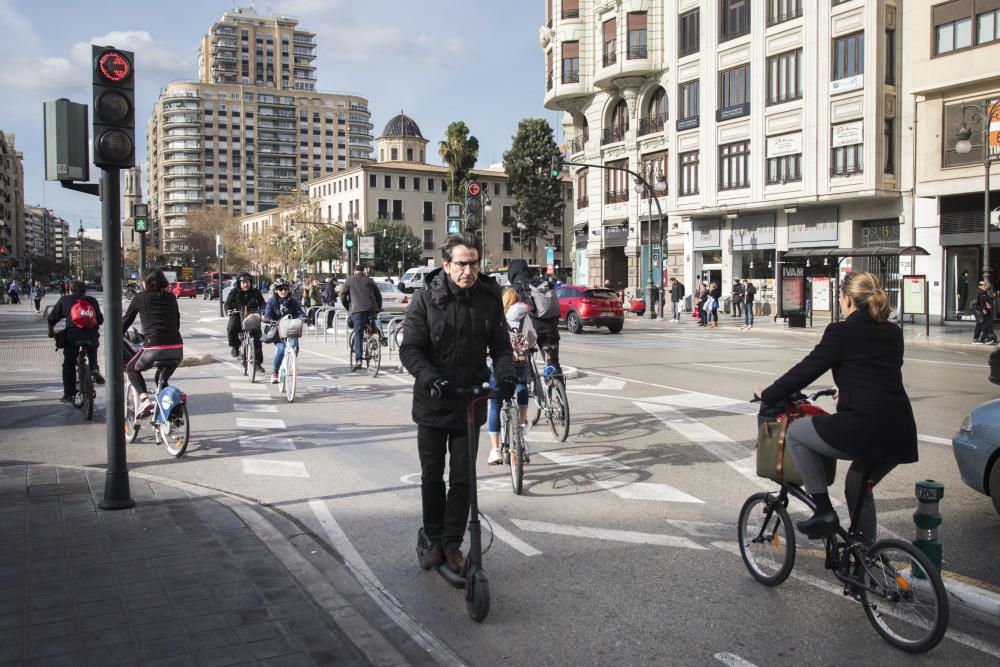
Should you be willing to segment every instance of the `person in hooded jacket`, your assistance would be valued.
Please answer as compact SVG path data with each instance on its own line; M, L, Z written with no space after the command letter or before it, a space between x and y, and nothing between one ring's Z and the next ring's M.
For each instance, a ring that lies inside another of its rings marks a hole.
M511 287L517 291L520 301L528 305L531 309L530 319L537 336L539 350L548 351L545 360L546 364L554 366L558 375L562 373L559 357L559 348L560 336L558 328L559 316L544 319L537 316L533 298L531 293L532 275L527 261L520 259L515 259L510 262L507 275Z
M502 291L502 297L506 320L511 333L511 341L514 354L515 369L517 374L517 401L519 409L519 421L523 428L527 426L528 392L527 351L535 347L538 339L529 316L530 308L527 304L519 301L516 290L508 287ZM502 463L500 448L500 414L502 401L498 399L490 399L489 404L488 429L491 445L491 449L488 461L489 465L498 465ZM496 385L495 375L491 374L491 384ZM528 452L524 451L525 462L528 462Z
M481 244L473 234L448 235L442 248L443 267L427 274L425 289L416 291L406 313L399 355L404 367L414 378L412 417L417 426L417 446L422 470L421 491L423 514L423 533L431 545L423 554L421 564L426 570L444 563L457 574L463 566L464 557L460 549L467 526L469 510L469 446L466 421L467 395L455 395L454 388L468 389L488 381L491 373L486 363L487 354L491 358L498 382L498 391L506 397L513 396L516 386L511 344L502 306L500 288L492 278L479 273ZM475 426L479 429L486 420L486 405L480 401L475 410ZM444 478L445 461L449 454L449 488L446 493Z

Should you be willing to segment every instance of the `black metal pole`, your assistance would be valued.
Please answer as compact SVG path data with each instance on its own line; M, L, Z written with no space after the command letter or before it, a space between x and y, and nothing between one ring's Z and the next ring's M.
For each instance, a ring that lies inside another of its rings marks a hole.
M108 465L106 475L104 496L99 505L100 509L109 510L132 508L135 504L130 495L124 432L124 403L122 317L122 287L120 279L122 268L122 260L120 210L120 169L102 169L101 181L102 203L103 275L105 302L105 337L106 413L107 417L106 432Z
M139 277L140 283L144 278L146 271L146 251L145 232L140 232L139 235L140 242L139 257Z
M219 307L220 317L224 316L223 282L222 273L223 275L223 254L218 257L218 272L217 278L218 282L219 302Z

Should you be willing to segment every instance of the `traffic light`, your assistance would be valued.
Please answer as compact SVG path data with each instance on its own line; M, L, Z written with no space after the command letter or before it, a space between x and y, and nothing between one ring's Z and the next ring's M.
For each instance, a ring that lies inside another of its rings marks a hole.
M563 159L561 153L552 157L550 163L550 174L552 178L558 178L562 169L562 165Z
M94 164L104 169L117 169L130 168L135 165L135 131L133 53L109 47L96 46L92 47L93 67L92 91L93 95L93 144Z
M469 230L474 230L480 228L482 221L482 216L483 204L482 200L483 192L479 183L475 181L470 181L466 187L465 218L465 227Z
M350 249L354 247L355 240L354 239L355 229L356 225L353 221L349 220L345 223L344 244L345 248Z
M142 203L134 203L132 210L132 214L134 230L137 232L144 233L147 231L148 217L148 204Z

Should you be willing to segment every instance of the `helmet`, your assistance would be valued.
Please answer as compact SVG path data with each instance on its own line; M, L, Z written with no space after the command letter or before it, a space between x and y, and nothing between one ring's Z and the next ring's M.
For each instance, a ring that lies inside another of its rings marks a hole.
M237 282L240 282L245 280L251 282L252 284L252 276L247 272L242 272L238 277Z
M275 279L272 289L276 290L283 287L285 288L289 288L289 285L287 281L281 278Z

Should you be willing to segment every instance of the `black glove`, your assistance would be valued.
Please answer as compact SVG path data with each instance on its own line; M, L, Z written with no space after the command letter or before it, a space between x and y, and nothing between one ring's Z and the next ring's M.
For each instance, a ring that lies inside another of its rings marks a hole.
M512 398L516 391L517 382L515 377L507 377L499 380L497 386L497 390L502 400L506 400Z
M439 377L429 382L426 387L432 398L437 400L448 396L451 392L451 385L449 381Z

